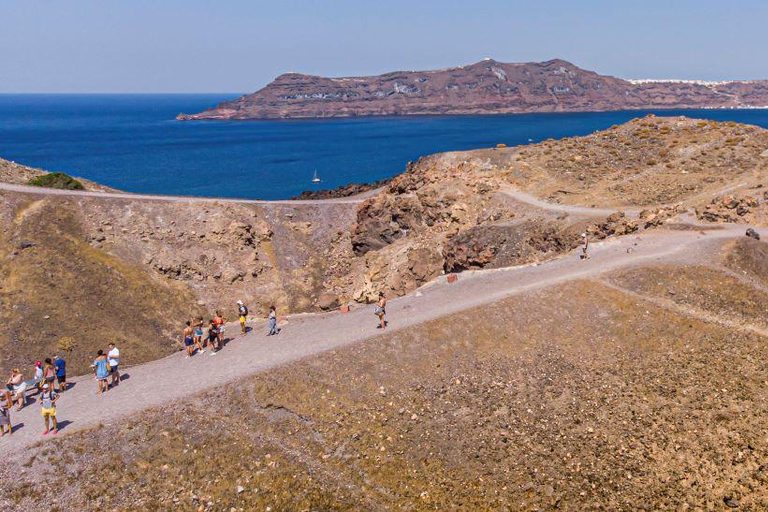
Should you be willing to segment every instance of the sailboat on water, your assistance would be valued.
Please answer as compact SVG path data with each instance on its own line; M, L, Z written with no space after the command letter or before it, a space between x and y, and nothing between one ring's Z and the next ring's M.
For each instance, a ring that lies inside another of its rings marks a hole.
M313 178L312 178L311 182L314 183L320 183L321 181L321 180L318 176L316 169L315 169Z

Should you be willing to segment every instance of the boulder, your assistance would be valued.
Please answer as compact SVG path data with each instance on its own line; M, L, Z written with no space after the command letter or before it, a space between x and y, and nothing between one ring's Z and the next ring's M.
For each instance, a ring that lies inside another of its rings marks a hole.
M748 228L746 231L746 236L752 238L756 240L760 240L760 234L756 232L753 228Z
M326 311L335 309L339 307L340 303L338 296L332 293L328 292L324 292L319 295L317 301L317 306L322 310Z

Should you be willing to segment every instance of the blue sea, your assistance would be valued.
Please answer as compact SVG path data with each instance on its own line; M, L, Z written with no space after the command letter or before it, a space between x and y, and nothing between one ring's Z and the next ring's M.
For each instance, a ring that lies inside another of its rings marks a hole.
M224 122L210 121L181 122L173 120L179 112L194 113L239 95L233 94L179 95L0 95L0 157L47 170L65 172L130 192L263 199L284 199L306 190L335 187L354 182L368 182L390 177L403 172L408 161L436 152L482 148L502 143L513 145L591 133L648 113L632 112L482 116L335 119L329 120L251 121ZM653 112L659 115L684 115L721 121L730 120L768 127L768 110L694 110ZM323 182L317 186L310 182L315 169Z

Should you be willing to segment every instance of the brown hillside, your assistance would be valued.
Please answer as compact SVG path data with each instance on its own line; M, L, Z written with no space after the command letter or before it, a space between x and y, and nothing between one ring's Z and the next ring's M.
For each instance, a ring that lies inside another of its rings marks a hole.
M534 292L387 335L374 341L317 356L116 424L72 435L27 451L24 474L0 480L8 505L33 510L55 497L62 508L189 509L391 509L656 510L674 508L684 502L694 509L717 509L735 505L751 511L767 508L768 448L763 431L768 397L762 377L768 370L764 335L757 334L768 298L764 290L734 276L725 268L666 264L608 276L604 281L579 281ZM717 261L719 249L713 246L711 256ZM755 306L736 310L745 301Z

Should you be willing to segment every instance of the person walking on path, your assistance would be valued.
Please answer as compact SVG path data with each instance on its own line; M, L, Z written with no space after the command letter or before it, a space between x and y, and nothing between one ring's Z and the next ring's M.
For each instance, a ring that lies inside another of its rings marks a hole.
M55 375L56 371L52 361L50 358L45 358L45 365L43 369L43 373L44 383L49 384L50 388L53 389L55 380Z
M217 342L219 339L219 333L218 328L215 321L212 318L209 323L208 332L208 342L210 350L211 350L210 355L213 356L217 354L217 350L221 347L220 343L217 349Z
M111 383L112 387L119 385L120 381L119 367L120 361L120 351L113 342L108 345L109 350L107 355L110 368L111 378Z
M35 369L34 380L36 381L38 389L42 391L44 373L42 367L42 361L35 361Z
M267 335L270 336L279 334L280 330L277 326L277 319L276 310L274 305L271 305L269 313L269 331Z
M52 386L47 383L43 385L43 390L40 396L42 411L42 416L45 422L45 429L42 435L47 435L49 432L49 422L51 423L52 429L52 434L55 435L58 433L58 427L56 415L56 403L60 397L52 388Z
M385 329L388 322L385 320L386 314L386 307L387 301L384 292L380 292L378 300L376 305L375 312L376 315L379 319L379 325L376 327L379 329Z
M12 406L11 398L9 393L4 393L2 397L1 396L2 401L0 403L0 437L4 436L7 430L8 435L12 435L12 427L10 414L10 410Z
M23 405L23 395L26 390L26 383L20 370L17 368L12 370L11 376L6 383L6 388L10 394L13 393L15 398L18 402L17 406L17 410L20 411Z
M59 386L58 392L60 393L66 390L66 364L65 360L57 355L54 358L54 365L56 369L56 378Z
M589 247L589 240L586 233L582 233L581 236L581 248L582 252L581 257L582 260L586 260L590 258L588 253Z
M108 386L109 368L108 357L104 354L103 350L98 350L96 358L91 366L94 370L95 375L98 387L98 394L102 394L108 390Z
M191 323L188 319L185 323L185 326L183 330L183 342L187 355L186 357L189 358L192 356L194 349L194 345L193 330L191 326Z
M242 300L237 300L238 307L238 311L239 321L242 333L244 336L247 332L246 327L246 323L248 312L248 308L244 304Z
M206 351L203 347L203 318L199 315L193 322L192 326L194 327L194 335L193 339L195 348L200 355Z
M222 316L221 312L217 310L214 317L214 321L216 325L217 330L218 348L220 350L223 345L223 336L225 331L225 327L226 319Z

